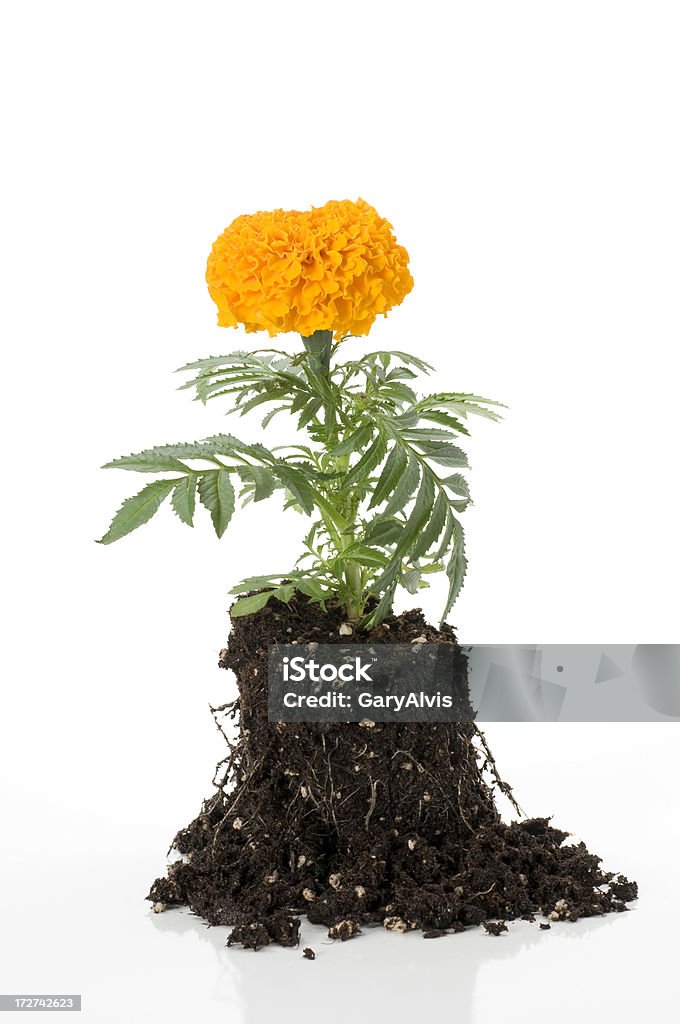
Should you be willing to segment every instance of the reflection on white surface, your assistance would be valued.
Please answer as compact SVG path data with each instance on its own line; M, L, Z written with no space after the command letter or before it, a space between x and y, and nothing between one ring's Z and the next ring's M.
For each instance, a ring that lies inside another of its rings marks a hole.
M518 922L509 924L509 933L495 939L479 929L434 940L424 940L419 932L403 935L387 933L381 928L366 929L361 937L345 943L328 941L326 928L304 924L299 951L269 947L256 953L235 948L224 950L228 928L207 928L193 916L180 910L151 916L151 925L173 944L173 956L183 957L188 947L212 947L210 958L215 973L209 998L230 1012L223 1019L251 1024L264 1024L276 1008L276 1020L286 1024L306 1019L300 1008L323 1010L323 1019L334 1021L382 1019L387 1009L398 1011L400 1020L420 1020L424 1011L440 1014L448 1006L455 1021L483 1021L476 1011L479 1003L477 990L481 984L493 984L494 971L500 963L530 957L538 945L559 944L559 958L563 966L568 955L567 946L577 944L579 959L595 933L622 923L621 915L553 925L549 932L539 931L538 923ZM310 945L318 956L312 964L301 958L302 947ZM526 962L519 968L524 976Z

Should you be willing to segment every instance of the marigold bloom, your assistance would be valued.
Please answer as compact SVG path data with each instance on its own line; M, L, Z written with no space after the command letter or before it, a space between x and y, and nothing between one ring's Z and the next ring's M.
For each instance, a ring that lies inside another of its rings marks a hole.
M404 299L414 284L408 268L408 252L396 242L391 226L373 207L361 199L330 202L306 212L278 210L240 216L216 239L208 260L206 278L211 296L217 305L219 326L245 325L247 331L267 330L270 336L292 331L307 337L318 330L332 330L337 340L346 334L367 335L378 314L385 314Z

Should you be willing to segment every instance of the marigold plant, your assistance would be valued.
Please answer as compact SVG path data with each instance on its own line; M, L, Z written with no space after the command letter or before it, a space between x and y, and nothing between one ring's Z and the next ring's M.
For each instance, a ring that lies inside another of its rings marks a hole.
M299 331L304 345L297 353L267 348L198 360L182 368L195 374L183 387L194 389L201 402L228 396L241 416L269 405L261 425L266 428L281 411L292 415L308 441L270 447L221 433L196 442L158 446L109 462L107 466L160 476L120 507L101 543L112 543L148 521L168 497L179 520L193 526L197 496L210 514L218 538L225 532L237 503L259 502L282 492L285 506L310 517L301 555L286 572L248 578L232 590L239 596L231 615L251 614L274 596L287 602L297 589L314 602L343 601L349 618L364 628L374 627L390 612L397 586L413 593L427 585L430 574L444 571L449 580L444 619L460 591L466 569L463 530L458 516L469 503L465 454L456 441L468 432L465 421L472 414L498 419L497 403L468 393L446 392L417 395L411 382L432 369L424 360L401 351L375 351L345 362L338 361L339 341L351 334L367 334L377 315L400 303L412 286L406 250L397 244L390 226L367 202L331 202L305 213L279 211L240 217L218 238L209 257L207 279L222 325L278 333Z

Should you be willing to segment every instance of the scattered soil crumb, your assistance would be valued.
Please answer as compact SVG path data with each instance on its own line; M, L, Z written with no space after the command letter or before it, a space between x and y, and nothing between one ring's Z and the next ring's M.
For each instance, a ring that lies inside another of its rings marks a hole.
M488 934L494 936L499 936L504 932L509 932L505 921L498 921L496 922L490 921L483 922L483 926Z
M351 919L347 919L338 922L330 927L328 933L329 938L336 940L338 939L344 942L359 934L361 930L357 921Z

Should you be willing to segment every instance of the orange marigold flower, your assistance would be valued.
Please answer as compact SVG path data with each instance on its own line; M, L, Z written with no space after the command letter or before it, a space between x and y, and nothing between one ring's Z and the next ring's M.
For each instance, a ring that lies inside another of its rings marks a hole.
M211 295L218 308L218 324L225 327L243 323L247 331L267 330L270 336L293 331L307 337L318 330L332 330L339 341L345 334L367 335L378 314L385 314L404 299L414 284L408 268L408 253L394 238L390 223L363 199L330 202L306 212L278 210L240 216L216 239L208 260L206 278Z

